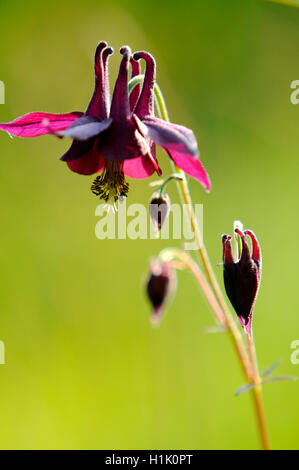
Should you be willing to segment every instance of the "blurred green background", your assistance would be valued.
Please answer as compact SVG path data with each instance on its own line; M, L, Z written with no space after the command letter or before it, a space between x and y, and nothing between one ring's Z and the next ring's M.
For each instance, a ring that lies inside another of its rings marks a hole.
M206 303L188 273L179 273L179 289L160 329L151 329L149 322L149 307L143 293L142 279L150 258L169 243L157 240L98 240L95 236L95 211L98 201L89 189L93 178L73 174L59 159L70 143L48 136L36 139L11 139L1 132L0 199L1 210L0 253L0 339L6 343L6 364L0 366L0 449L52 448L61 449L230 449L259 448L250 394L235 398L234 393L245 381L226 335L205 335L202 330L215 323ZM192 127L199 139L202 160L211 176L213 187L208 196L194 180L190 184L195 202L204 204L204 238L221 283L221 233L231 233L233 220L239 218L258 235L263 250L263 271L262 286L256 307L254 322L259 361L262 369L278 359L284 360L279 373L299 375L299 367L290 363L290 343L299 338L297 232L299 228L298 203L299 107L290 103L290 82L299 78L299 10L277 4L249 1L136 1L54 0L50 2L0 0L0 79L6 84L6 104L0 106L0 123L31 111L65 112L85 109L93 89L93 53L98 40L106 40L117 50L111 60L111 81L115 79L120 57L117 49L127 43L135 50L147 49L157 58L159 83L164 92L172 121ZM298 449L299 400L297 383L285 382L264 386L264 399L274 447ZM147 203L152 191L147 181L131 181L128 203ZM164 170L168 171L167 159L161 151L160 158ZM174 185L170 190L172 201L177 201Z

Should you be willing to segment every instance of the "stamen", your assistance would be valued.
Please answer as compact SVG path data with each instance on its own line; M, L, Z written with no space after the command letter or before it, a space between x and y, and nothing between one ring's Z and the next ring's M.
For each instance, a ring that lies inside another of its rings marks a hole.
M123 162L108 160L106 160L106 164L103 173L96 178L93 183L91 187L91 191L97 196L101 199L108 203L110 202L114 206L120 197L121 198L127 197L129 189L129 184L125 180L123 169Z

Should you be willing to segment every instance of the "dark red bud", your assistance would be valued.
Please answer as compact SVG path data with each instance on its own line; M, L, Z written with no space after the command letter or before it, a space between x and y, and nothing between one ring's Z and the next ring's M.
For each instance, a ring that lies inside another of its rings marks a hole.
M152 319L153 323L157 323L159 321L164 309L167 302L175 290L176 284L176 278L175 273L169 262L158 260L152 260L150 267L150 274L147 281L146 285L146 289L147 295L151 303L153 308L152 315Z
M167 193L161 193L157 192L153 194L149 204L149 210L150 214L154 227L159 232L162 228L169 215L171 204L170 199Z
M242 245L242 252L239 260L235 261L232 254L231 237L227 235L222 235L223 251L223 272L225 289L228 297L238 316L242 326L246 332L246 326L249 336L251 331L251 324L254 307L260 283L261 271L261 256L259 244L253 232L249 230L243 232L236 228L235 232L241 237ZM250 254L249 248L246 239L246 234L252 239L252 254Z

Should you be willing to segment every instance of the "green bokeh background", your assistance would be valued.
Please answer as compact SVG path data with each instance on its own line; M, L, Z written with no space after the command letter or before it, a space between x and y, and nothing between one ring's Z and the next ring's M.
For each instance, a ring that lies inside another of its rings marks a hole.
M6 364L0 366L0 449L68 449L112 448L117 449L251 449L259 447L250 394L234 398L234 392L245 381L226 335L205 335L202 330L215 323L206 302L188 273L180 273L176 298L159 330L149 326L149 307L143 293L142 277L152 256L168 243L157 240L98 240L95 236L95 209L99 201L88 190L93 178L72 174L58 158L70 143L48 136L36 139L12 139L3 132L0 136L1 161L0 170L1 205L0 258L0 338L6 346ZM189 182L195 202L204 204L204 238L221 284L221 233L231 233L234 218L240 219L258 235L263 251L263 279L254 319L256 341L261 369L282 358L280 373L298 375L299 367L290 363L291 342L299 338L298 293L298 203L299 107L290 103L290 82L299 78L299 10L276 4L241 0L183 1L54 1L49 2L0 0L0 79L6 84L6 104L0 106L0 123L30 111L62 112L85 109L93 88L93 53L98 40L106 39L117 51L111 59L111 80L115 80L119 59L117 48L129 43L133 50L147 49L157 58L159 83L164 92L172 120L193 128L199 139L201 157L212 179L213 187L208 196L194 180ZM298 425L299 417L298 383L284 382L264 386L264 399L274 447L299 449ZM147 203L151 193L147 181L132 181L128 203ZM160 153L163 168L168 171L167 157ZM173 202L177 201L174 186L170 191Z

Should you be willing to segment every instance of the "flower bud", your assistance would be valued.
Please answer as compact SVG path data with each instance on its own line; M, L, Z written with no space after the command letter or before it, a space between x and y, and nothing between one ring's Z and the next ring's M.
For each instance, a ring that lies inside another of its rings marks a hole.
M251 325L253 312L256 299L259 288L261 275L261 256L259 244L253 232L249 230L242 231L237 228L235 232L241 237L242 249L240 257L237 261L233 258L231 243L231 237L227 235L222 235L223 251L223 272L225 289L228 297L237 314L243 329L250 337L251 331ZM246 239L246 235L250 237L252 242L252 253L250 254L249 248Z
M146 292L153 308L151 320L154 325L159 322L162 314L168 302L175 292L176 286L176 275L174 270L169 262L163 261L155 258L150 265L150 273L146 285Z
M155 192L152 196L149 205L149 210L150 214L154 227L156 231L161 231L163 225L167 219L169 215L171 203L168 194L166 193Z

